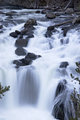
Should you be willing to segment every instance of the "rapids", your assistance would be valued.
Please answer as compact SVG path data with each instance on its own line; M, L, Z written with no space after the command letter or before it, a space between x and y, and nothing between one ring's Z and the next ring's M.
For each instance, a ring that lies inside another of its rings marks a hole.
M67 80L67 87L69 91L72 91L74 85L77 89L78 84L73 82L72 84L71 80L70 73L74 73L75 75L74 67L75 69L75 62L80 60L80 44L79 46L80 40L80 36L79 31L78 29L74 29L68 32L66 37L63 36L61 28L58 28L56 32L49 38L46 38L45 35L48 26L54 24L54 21L50 20L51 21L46 20L45 16L46 15L42 14L35 13L35 10L28 10L24 9L22 10L6 9L2 9L1 7L0 12L0 16L1 18L0 23L3 24L3 28L1 32L0 33L0 82L1 82L3 86L8 85L10 85L10 91L6 93L4 97L0 101L0 120L51 120L55 120L55 119L52 115L52 110L53 110L55 94L58 83L62 80L65 79ZM35 28L34 33L34 38L30 38L28 45L28 46L24 48L29 52L34 52L32 53L38 54L42 56L34 61L31 65L23 67L18 68L18 71L13 64L13 60L22 58L22 56L17 56L15 53L15 48L16 50L15 43L16 39L9 36L10 33L16 30L21 30L26 20L30 19L28 18L34 18L36 19L38 24ZM59 67L62 61L63 62L66 61L70 64L67 68L61 68ZM8 16L5 14L10 12L14 13L13 14L12 16ZM61 43L61 39L65 39L64 40L63 44ZM67 42L68 39L68 44ZM67 106L67 101L66 104Z

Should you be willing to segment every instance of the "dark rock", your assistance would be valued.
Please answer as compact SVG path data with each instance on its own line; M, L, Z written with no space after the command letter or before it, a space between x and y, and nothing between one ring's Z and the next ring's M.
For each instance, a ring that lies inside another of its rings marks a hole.
M14 59L13 64L16 64L16 68L21 67L19 66L23 66L30 65L33 61L34 60L42 56L38 55L33 54L35 53L28 53L25 57L25 58L17 60L15 60Z
M37 25L37 23L35 19L31 19L27 20L27 21L24 25L25 29L26 28L30 26Z
M21 66L23 66L30 65L32 62L32 60L30 59L25 60L24 58L19 60L15 60L14 59L13 64L15 64L17 69L18 68Z
M50 26L46 29L49 30L51 30L49 31L54 30L55 27L54 26Z
M13 64L15 64L17 69L19 67L21 66L24 66L24 62L23 64L20 60L15 60L14 59Z
M0 29L4 28L3 27L3 25L0 25Z
M16 32L12 32L11 34L10 32L10 36L15 38L19 37L18 36Z
M25 59L29 59L34 60L42 56L39 55L35 55L34 53L28 53L25 57Z
M17 41L16 39L15 46L18 47L26 47L28 43L29 39L18 39Z
M54 115L56 119L63 120L64 120L65 113L64 112L64 100L62 101L59 100L54 106L52 114ZM56 89L55 98L55 99L66 90L66 87L67 81L65 80L61 81L60 81ZM65 99L64 96L63 99Z
M25 35L28 31L28 29L24 29L21 31L21 35Z
M31 27L24 29L21 31L21 35L28 35L32 36L34 32L33 31L35 28L33 26L29 26Z
M60 66L58 67L63 68L68 68L66 67L70 64L69 63L65 61L66 62L61 62Z
M3 33L3 31L0 31L0 33Z
M18 47L15 51L16 55L21 56L27 55L26 54L26 50L24 48L20 47Z
M64 38L67 34L67 33L70 29L70 27L64 27L62 28L63 32L63 33Z
M64 39L66 40L62 39L60 41L61 44L68 44L69 43L69 39Z
M34 12L36 13L40 13L39 9L38 11Z
M67 81L65 79L62 81L60 81L56 89L55 97L56 97L63 92L66 88Z
M67 84L66 80L62 80L64 81L60 81L57 87L54 101L54 105L53 109L52 114L56 119L63 120L69 120L69 118L72 118L74 112L73 111L74 108L73 107L71 98L71 94L69 90L68 88L67 90Z
M32 62L33 61L29 58L25 59L26 58L19 60L25 65L30 65Z
M35 36L32 34L28 34L28 37L26 38L33 38Z
M15 33L18 35L22 34L21 33L20 31L16 30L15 29Z
M47 10L45 9L41 11L42 14L46 14Z
M14 32L10 33L10 36L16 38L18 37L18 34L19 36L21 32L17 30Z
M64 44L64 39L61 39L60 42L62 44Z
M47 11L46 16L48 19L52 19L56 18L56 15L54 13L48 12Z
M54 26L49 26L47 29L45 36L46 37L51 37L51 36L53 32L56 32L56 30Z
M11 16L15 14L17 12L14 11L9 12L5 13L7 17L8 16Z

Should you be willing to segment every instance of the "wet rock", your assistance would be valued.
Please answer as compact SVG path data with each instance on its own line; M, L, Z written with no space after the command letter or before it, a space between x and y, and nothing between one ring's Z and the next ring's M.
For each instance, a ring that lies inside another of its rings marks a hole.
M47 10L45 9L41 11L42 14L46 14Z
M61 101L59 100L54 106L52 113L55 117L55 118L60 120L64 120L65 113L64 112L64 100L65 98L63 96L63 101ZM61 94L65 91L67 82L66 80L61 80L63 81L60 81L56 89L55 98L55 99Z
M51 37L51 36L53 32L56 32L56 30L54 26L49 26L47 29L45 36L46 37Z
M54 26L50 26L46 29L49 30L51 30L49 31L54 30L55 27Z
M35 13L41 13L38 9Z
M10 33L10 36L15 38L19 37L17 36L20 35L20 31L16 30L15 32Z
M24 48L20 47L18 47L15 51L16 55L21 56L25 56L26 54L26 50Z
M28 34L28 37L26 38L33 38L35 36L32 34Z
M0 29L4 28L3 27L3 25L0 25Z
M62 44L64 44L64 39L61 39L60 42Z
M25 35L32 36L34 32L33 31L35 28L33 26L29 26L31 27L24 29L21 31L21 35Z
M30 65L32 63L32 59L28 58L26 59L24 58L20 60L24 65Z
M21 66L23 66L30 65L33 61L34 60L42 56L38 55L33 54L35 53L28 53L23 59L15 60L14 59L13 64L15 64L17 68Z
M25 59L29 59L34 60L42 56L39 55L35 55L34 53L28 53L25 57Z
M16 32L12 32L11 34L10 32L10 36L15 38L19 37L18 36Z
M7 17L8 16L11 16L15 14L17 12L14 11L9 12L5 13Z
M0 33L3 33L3 31L0 31Z
M24 66L24 62L23 64L20 60L15 60L14 59L13 64L15 64L17 69L18 68L21 66Z
M56 15L54 13L48 12L47 11L46 16L48 19L52 19L56 18Z
M70 29L70 27L64 27L62 28L63 32L63 36L66 37L67 33Z
M69 63L65 61L66 62L61 62L60 66L58 67L63 68L68 68L66 67L70 64Z
M56 97L63 92L66 88L67 81L65 79L62 81L60 81L56 89L55 97Z
M16 30L15 29L15 33L18 35L22 34L21 33L20 31Z
M67 81L65 80L61 81L60 81L56 89L56 92L54 101L54 105L53 109L52 114L56 119L63 120L69 120L69 118L72 118L74 112L73 111L74 108L73 107L71 97L71 92L70 92L68 88L67 90Z
M26 47L28 43L29 39L25 38L27 39L20 39L16 40L15 45L17 47Z
M37 23L35 19L31 19L27 20L27 21L24 25L25 28L28 28L26 27L37 25Z
M61 39L60 42L62 44L68 44L69 43L69 39L68 38L66 39Z
M70 14L75 12L74 11L73 8L67 8L65 12L66 14Z
M17 69L18 68L21 66L23 66L30 65L32 62L32 60L30 59L25 60L24 58L19 60L15 60L14 59L13 64L15 64Z

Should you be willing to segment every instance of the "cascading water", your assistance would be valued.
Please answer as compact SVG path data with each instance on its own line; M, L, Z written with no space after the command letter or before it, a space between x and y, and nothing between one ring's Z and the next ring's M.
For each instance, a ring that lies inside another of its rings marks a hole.
M32 105L37 104L39 93L40 85L40 81L36 71L35 71L34 67L30 66L23 68L22 70L22 67L20 71L19 69L18 78L19 84L18 82L19 86L18 84L19 91L18 95L19 93L19 103L21 104L22 102L23 105L26 104L30 105L28 104Z
M46 38L45 35L48 26L52 24L52 22L50 21L45 21L45 19L44 15L35 13L35 10L19 10L1 9L0 11L5 13L8 12L13 11L14 15L10 18L5 16L5 14L1 14L3 20L2 22L4 26L3 33L0 33L0 81L4 86L6 85L10 85L10 91L6 93L2 100L0 102L0 120L33 120L31 119L40 120L54 120L55 118L51 115L53 110L53 115L57 117L59 113L58 112L60 105L66 104L65 105L64 112L63 114L65 114L63 120L68 120L68 116L70 113L66 114L71 104L71 110L73 111L72 115L74 112L72 103L69 104L68 97L70 100L70 94L69 94L72 90L72 89L75 84L71 82L70 73L74 73L73 69L75 66L75 61L79 60L79 51L80 53L79 40L80 36L78 30L73 30L68 32L67 36L65 38L63 37L61 29L57 29L57 32L53 33L54 34L50 38ZM22 29L24 22L29 18L36 18L38 23L38 24L35 28L34 34L34 38L31 38L28 44L29 45L25 49L30 52L41 55L41 57L37 59L30 65L16 69L12 62L13 60L22 58L22 55L21 57L16 55L15 52L15 41L16 39L9 36L10 32ZM60 67L61 63L67 61L69 65L65 68L66 67ZM62 83L62 87L61 89L57 89L57 87L60 82ZM66 101L64 96L63 100L62 98L65 94L66 96ZM64 90L64 86L67 86L67 90L66 87ZM60 103L57 107L55 106L59 103ZM52 107L56 108L54 111ZM61 42L63 38L64 40L65 41ZM75 86L78 86L77 82ZM7 23L7 28L6 26ZM57 95L60 94L59 96ZM56 111L56 116L55 114Z

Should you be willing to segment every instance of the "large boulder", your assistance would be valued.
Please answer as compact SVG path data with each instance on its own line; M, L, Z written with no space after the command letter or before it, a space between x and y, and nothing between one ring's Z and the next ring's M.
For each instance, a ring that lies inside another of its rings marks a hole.
M71 117L72 119L72 117L74 113L74 109L71 98L71 90L70 92L68 87L67 89L67 81L65 80L61 80L63 81L60 81L56 89L55 99L54 100L54 104L52 112L52 114L56 119L63 120L69 120Z
M58 103L54 105L53 112L52 113L55 117L55 118L60 120L64 120L64 115L65 117L64 113L65 115L64 110L64 102L63 100L60 104L60 100ZM57 97L65 91L67 82L66 80L61 80L63 81L60 81L56 89L55 98L56 100L56 96ZM64 99L64 98L63 97L63 99Z
M37 23L35 19L29 19L29 21L28 19L24 25L25 28L35 25L37 25Z

